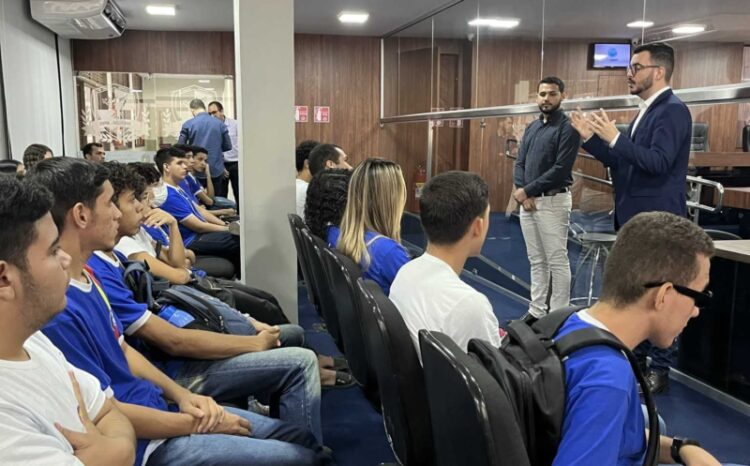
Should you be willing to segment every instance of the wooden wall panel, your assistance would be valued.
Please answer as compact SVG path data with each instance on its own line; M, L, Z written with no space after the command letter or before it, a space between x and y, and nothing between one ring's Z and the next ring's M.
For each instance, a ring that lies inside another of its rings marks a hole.
M120 38L105 40L71 40L73 67L74 71L99 71L190 74L234 75L234 41L232 32L177 32L128 30Z

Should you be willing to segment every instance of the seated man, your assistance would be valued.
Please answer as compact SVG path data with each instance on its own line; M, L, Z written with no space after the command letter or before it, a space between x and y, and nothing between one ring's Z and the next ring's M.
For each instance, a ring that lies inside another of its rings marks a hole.
M319 144L310 151L308 163L311 176L314 176L323 170L336 168L353 169L348 162L348 155L338 145L325 143Z
M31 169L35 165L42 160L52 158L53 154L52 150L44 144L31 144L24 150L23 157L23 163L27 171Z
M239 237L231 233L227 224L196 204L191 195L184 191L179 185L187 175L187 166L184 152L175 148L166 148L158 150L154 159L157 167L161 172L167 191L167 198L160 207L175 217L180 223L179 227L185 246L190 248L198 255L209 255L222 257L231 261L238 273L240 269L240 248Z
M701 228L684 218L665 212L641 213L624 225L606 262L600 298L596 304L569 317L556 336L561 337L572 331L589 327L599 327L612 333L631 349L646 339L663 348L669 347L691 318L699 315L699 307L706 304L711 295L704 291L709 281L710 258L714 252L712 241ZM573 353L564 361L566 386L566 407L561 440L554 465L600 464L605 465L642 465L646 447L645 423L635 377L628 361L622 353L609 347L595 346ZM692 465L718 465L717 461L694 441L673 439L661 436L659 463L674 463Z
M181 246L189 263L184 266L204 271L207 275L220 278L231 279L235 276L234 266L229 260L219 257L205 256L197 257L193 251L185 247L180 233L179 245L174 246ZM167 191L160 174L153 163L136 162L129 165L132 169L145 179L150 197L148 204L144 205L145 209L156 208L162 205L166 199ZM144 223L143 228L154 241L159 244L162 254L168 254L171 258L170 247L171 243L170 238L179 233L179 222L174 230L168 226L159 208L154 219L147 219ZM157 199L157 191L159 191L159 199Z
M4 465L37 464L131 466L135 457L135 435L129 421L118 409L93 376L69 364L59 350L38 330L64 308L66 303L65 293L68 283L67 271L71 258L58 246L58 233L49 211L53 203L51 194L42 186L30 183L21 183L10 177L0 177L0 217L4 219L0 231L0 453Z
M402 315L419 354L418 332L422 329L442 332L451 337L461 348L466 349L470 339L477 338L484 339L498 347L501 342L501 332L489 299L459 278L467 259L480 253L488 230L490 209L487 184L477 175L466 172L451 171L441 174L433 178L424 186L420 200L420 217L428 242L426 253L401 267L391 286L390 297Z
M297 177L296 178L296 214L304 220L304 213L307 189L312 177L309 167L309 157L310 153L320 142L313 140L305 140L298 145L295 152Z
M133 424L138 441L135 463L156 466L164 464L318 464L322 450L310 432L298 426L238 409L222 408L211 398L195 394L179 385L155 367L124 340L122 323L114 313L101 285L85 264L95 250L109 250L114 246L120 212L113 202L114 192L105 166L77 159L57 159L40 163L31 174L32 179L48 187L56 200L51 213L60 230L60 246L71 255L70 278L66 309L44 327L43 331L63 352L70 362L96 376L103 390L114 393L119 408Z
M208 162L208 154L205 148L198 146L192 146L193 160L190 169L192 175L199 176L198 181L203 189L200 193L199 199L201 203L211 210L214 215L222 217L225 216L237 216L237 204L226 197L216 196Z
M92 142L87 144L83 146L81 150L84 158L93 162L104 162L106 154L101 143L96 142Z

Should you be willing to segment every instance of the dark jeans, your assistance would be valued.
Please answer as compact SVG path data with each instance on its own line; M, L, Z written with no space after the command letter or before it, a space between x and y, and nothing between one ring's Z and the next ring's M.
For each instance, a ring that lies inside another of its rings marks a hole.
M227 232L212 232L200 234L187 246L198 255L204 255L221 257L231 261L239 278L241 268L240 265L240 244L239 237Z
M238 174L238 162L225 162L225 167L229 174L229 179L224 179L224 188L225 198L228 193L228 185L231 181L231 185L234 198L239 207L240 201L239 183Z
M641 367L646 367L646 360L647 356L651 357L650 369L655 372L661 374L667 374L669 370L676 362L678 346L678 340L675 340L669 348L663 349L651 344L647 339L636 347L634 352Z
M212 181L214 189L214 196L226 197L227 193L227 187L225 182L226 180L222 174L216 177L212 176Z

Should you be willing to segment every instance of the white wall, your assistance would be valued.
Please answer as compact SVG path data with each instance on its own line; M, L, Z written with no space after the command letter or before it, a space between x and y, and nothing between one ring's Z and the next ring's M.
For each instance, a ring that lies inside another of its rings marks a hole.
M12 157L20 160L26 146L32 143L42 143L49 146L56 155L77 155L77 132L74 88L69 40L58 38L61 80L58 80L58 56L55 44L55 34L31 19L29 0L1 0L0 5L0 53L2 60L3 79L8 131L7 137L10 143ZM60 100L62 87L62 111ZM63 124L65 131L65 137L62 133Z

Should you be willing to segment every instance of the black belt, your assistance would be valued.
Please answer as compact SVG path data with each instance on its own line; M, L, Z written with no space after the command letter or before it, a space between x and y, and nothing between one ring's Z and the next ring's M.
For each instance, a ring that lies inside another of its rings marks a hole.
M547 197L556 195L562 193L566 193L570 191L568 187L564 187L562 188L561 188L549 190L540 194L540 197Z

